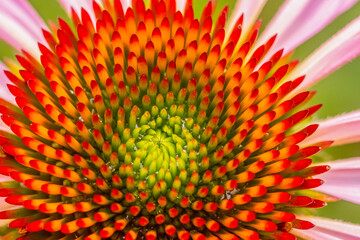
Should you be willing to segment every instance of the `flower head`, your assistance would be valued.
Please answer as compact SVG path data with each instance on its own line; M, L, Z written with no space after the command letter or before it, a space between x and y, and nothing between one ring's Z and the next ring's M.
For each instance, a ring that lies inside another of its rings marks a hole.
M40 59L26 51L16 57L20 65L4 72L10 83L6 86L16 101L1 99L1 118L4 123L0 141L4 153L0 160L0 173L10 178L0 184L0 196L5 197L6 203L17 206L0 212L0 219L10 219L5 239L34 239L38 237L53 239L182 239L294 239L298 231L313 228L311 220L296 214L300 208L310 209L323 207L333 197L310 191L323 184L320 174L330 170L328 165L312 165L312 156L338 139L316 134L318 124L305 125L304 121L318 111L322 105L303 107L313 96L315 92L302 90L327 73L317 71L310 80L303 75L309 64L297 69L298 61L289 61L289 52L297 43L288 44L287 39L267 32L257 41L261 22L253 22L262 5L248 4L248 13L234 15L230 25L226 25L228 9L224 8L217 18L213 17L216 3L212 0L206 5L199 19L195 18L191 0L178 11L177 1L151 1L148 5L142 0L136 0L127 8L121 0L92 2L92 9L71 10L72 26L62 20L50 30L43 29L45 42L39 43ZM353 43L344 39L347 47ZM336 69L341 62L329 67ZM344 138L352 139L348 132ZM342 11L350 7L350 2Z

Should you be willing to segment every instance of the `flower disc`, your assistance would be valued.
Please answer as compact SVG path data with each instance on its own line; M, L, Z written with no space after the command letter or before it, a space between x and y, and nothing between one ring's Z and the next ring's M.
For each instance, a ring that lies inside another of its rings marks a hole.
M217 19L211 18L215 8L215 2L208 2L199 20L195 19L190 0L182 12L176 10L175 0L151 1L149 9L142 0L133 1L133 6L124 12L120 0L104 1L104 9L94 1L95 28L90 14L83 9L79 17L74 11L72 18L78 34L73 32L66 22L60 19L54 34L43 30L49 47L40 44L41 64L25 52L17 58L22 67L19 72L5 72L13 84L8 86L18 106L6 103L1 107L2 119L14 133L1 132L1 144L6 154L1 158L0 172L16 181L0 183L0 195L6 198L6 202L20 207L0 212L0 219L12 219L8 227L18 229L3 239L32 239L180 239L209 240L224 239L296 239L289 231L293 228L305 229L313 227L311 223L295 218L294 207L316 208L324 206L324 202L302 195L309 189L321 185L322 181L311 177L328 170L327 166L308 167L312 161L309 157L331 143L325 142L315 146L300 148L297 144L314 132L318 125L311 125L297 132L292 127L318 110L320 105L297 112L293 110L313 97L313 92L303 92L291 98L286 96L299 85L304 77L285 82L280 80L295 67L296 62L288 63L288 56L282 56L282 49L264 60L276 36L255 49L254 44L260 24L256 23L249 31L242 32L243 17L239 18L231 32L224 31L228 8L223 9Z

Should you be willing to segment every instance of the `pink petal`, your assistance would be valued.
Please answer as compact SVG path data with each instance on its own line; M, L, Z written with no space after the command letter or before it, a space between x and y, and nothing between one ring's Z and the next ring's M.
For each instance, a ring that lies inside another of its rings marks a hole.
M0 227L6 226L13 220L0 220ZM0 209L1 211L1 206Z
M360 110L353 112L334 117L320 122L318 122L319 126L315 133L308 138L303 141L301 145L311 145L315 143L321 142L323 141L334 140L332 146L341 145L352 143L360 141Z
M310 221L317 226L308 230L300 230L292 229L292 233L300 237L310 240L318 240L322 239L331 240L359 240L360 232L360 226L355 224L343 222L341 221L322 218L311 216L296 216L300 219Z
M11 103L16 105L16 102L14 97L9 91L6 84L11 83L5 75L3 71L7 69L5 65L3 65L0 61L0 98L1 98ZM0 119L0 130L2 130L8 132L12 132L10 128L4 123L3 122L1 118ZM5 176L0 175L0 182L3 181L7 181L2 178L5 177Z
M339 15L347 10L357 2L356 0L335 0L331 1L325 0L289 0L285 2L276 15L266 28L263 34L262 34L260 42L264 41L277 33L278 37L272 48L274 52L284 47L284 54L292 50L323 29Z
M337 170L357 169L360 169L360 158L351 158L347 159L332 161L324 164L330 165L332 171ZM323 176L325 175L320 175Z
M0 119L0 130L6 131L7 132L12 133L11 129L3 122L1 118Z
M231 16L226 27L225 31L226 33L230 33L238 19L243 13L244 16L242 34L240 36L245 37L252 26L258 18L263 8L267 1L268 0L258 0L254 1L244 0L238 0Z
M6 76L5 77L4 70L6 70L7 69L5 65L3 65L0 61L0 97L7 101L11 103L16 104L14 97L9 91L7 87L7 84L10 83L10 82Z
M19 206L14 206L16 205L9 204L5 202L5 198L1 197L0 200L0 211L2 211L12 209L19 208ZM0 175L0 182L13 181L13 179L9 177L2 175ZM0 222L0 227L1 225L1 220Z
M41 20L40 16L36 14L36 12L26 0L2 0L0 3L0 38L18 50L24 49L35 56L39 58L40 53L37 47L37 42L40 41L40 42L44 41L41 30L41 27L46 27L45 23Z
M1 12L5 12L9 14L11 17L22 25L31 33L33 37L38 39L42 39L43 37L41 29L42 28L46 27L46 25L38 14L26 0L5 1L7 0L3 1L0 1L0 6Z
M1 25L0 27L0 39L1 39L10 45L14 48L18 50L21 50L23 47L21 43L13 36L9 35L6 31L1 28Z
M318 240L322 239L331 240L351 240L348 238L344 238L343 239L344 235L340 235L333 232L329 230L325 230L321 228L317 227L314 227L314 228L307 230L300 230L294 229L290 232L296 236L303 238L301 239L312 240ZM355 240L357 238L351 238ZM337 236L334 235L336 234Z
M2 39L12 46L18 50L24 49L36 56L40 55L38 50L37 49L37 39L32 36L26 29L26 27L15 21L7 14L1 12L0 17L0 38Z
M89 14L93 21L94 24L95 22L95 16L94 16L92 4L94 2L91 0L58 0L65 10L70 14L71 14L71 9L72 7L79 16L80 16L81 12L81 8L84 8ZM131 6L131 0L120 0L123 7L124 11L130 6ZM100 0L96 0L96 2L98 2L101 6L101 2Z
M58 0L68 14L71 15L71 9L73 8L76 13L80 16L81 16L81 10L82 8L86 10L89 14L94 24L96 19L94 14L92 5L93 1L87 0ZM99 4L101 4L100 1L96 0Z
M176 6L177 10L181 11L182 12L184 11L186 3L186 0L177 0L176 2Z
M296 68L291 72L287 78L289 79L306 74L306 79L291 94L295 94L310 87L329 74L356 57L360 54L360 17L358 17L321 46Z
M121 0L122 5L124 9L125 12L126 10L126 9L132 5L131 0Z
M360 204L360 191L359 189L360 185L358 184L353 183L351 179L344 179L340 180L338 179L331 182L325 183L322 187L318 187L316 190L344 200L358 204ZM339 174L348 174L349 172L350 171L346 171L342 172L339 172ZM358 175L360 171L357 171Z
M6 88L6 84L10 82L6 76L5 77L4 71L8 69L7 68L1 61L0 63L0 86L5 86Z
M5 202L5 198L0 198L0 211L10 210L14 209L21 208L20 206L16 206L11 204L9 204ZM0 221L0 225L1 227L1 223Z
M13 179L7 176L1 175L0 173L0 182L14 181L13 180Z
M321 175L321 179L322 179L326 182L315 190L338 197L345 200L360 204L360 158L352 158L350 159L339 160L335 161L326 163L326 164L331 166L331 170Z

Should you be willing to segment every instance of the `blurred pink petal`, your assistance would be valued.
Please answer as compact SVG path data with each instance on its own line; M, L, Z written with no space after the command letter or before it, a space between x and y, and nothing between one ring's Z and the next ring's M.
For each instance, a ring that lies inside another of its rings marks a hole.
M16 206L9 204L5 202L5 198L1 197L0 200L0 211L2 211L12 209L18 208L18 206ZM2 175L0 175L0 182L14 181L13 180L13 179L9 177ZM0 221L0 225L1 227L1 223ZM0 125L1 127L1 122Z
M0 226L5 226L9 224L12 220L0 220Z
M316 225L315 227L308 230L299 230L293 229L291 232L296 235L305 239L310 240L359 240L360 232L360 226L355 224L343 222L342 221L326 219L324 218L305 216L296 216L300 219L304 220L309 221Z
M252 26L258 18L263 8L267 1L268 0L258 0L254 1L242 0L238 0L230 18L227 24L225 31L226 33L230 33L239 17L243 14L244 16L242 33L241 36L244 37L247 35L248 30L250 30Z
M33 8L27 1L28 0L14 0L10 1L2 0L4 1L0 1L0 8L2 12L6 12L7 13L15 20L24 26L32 35L34 37L38 39L42 39L43 35L42 34L41 27L46 27L46 26L44 22L38 14Z
M177 10L181 11L182 12L184 11L186 3L186 0L177 0L176 2L176 6Z
M71 9L75 9L74 10L80 17L81 15L81 10L82 8L86 10L89 14L93 22L94 25L96 21L95 16L93 12L93 1L87 0L58 0L70 17L71 15ZM96 0L96 2L100 3L100 1Z
M349 201L360 204L360 158L353 158L349 159L339 160L336 161L325 163L331 167L331 170L321 175L321 179L322 179L326 182L315 190L326 193L340 198Z
M16 104L14 97L9 91L7 87L7 84L10 83L10 82L6 76L5 77L4 70L7 70L6 66L4 65L0 62L0 97L7 101L11 103Z
M324 121L318 122L319 126L315 133L308 138L303 141L301 145L311 145L318 142L326 141L330 140L334 140L333 146L347 144L356 142L360 141L360 110L345 114L330 118Z
M0 119L0 130L2 130L8 132L12 132L10 128L3 122L1 118Z
M11 204L9 204L5 202L5 198L0 198L0 211L4 211L14 209L20 208L22 206L15 206ZM1 223L0 221L0 225L1 227Z
M131 0L120 0L124 9L125 12L126 10L126 9L132 5L131 2Z
M73 8L77 14L81 15L81 8L84 8L89 14L94 22L95 24L95 17L93 11L93 1L91 0L58 0L63 7L69 14L71 17L71 8ZM120 0L124 10L124 13L128 7L131 6L131 0ZM101 4L101 1L97 0L95 1Z
M13 179L7 176L1 175L0 176L0 182L13 181Z
M273 19L266 28L259 41L263 42L272 36L277 33L278 37L272 48L274 52L284 47L284 53L287 53L295 48L317 33L325 27L337 17L356 3L356 0L335 0L331 1L325 0L301 0L303 1L295 0L288 0L283 5Z
M290 79L306 74L306 78L292 94L294 94L310 87L329 74L356 57L360 54L360 17L358 17L336 34L308 57L296 68L291 72L287 78Z
M6 76L5 75L3 71L7 69L0 61L0 98L1 98L11 103L16 104L14 96L10 93L7 87L7 84L10 83L10 82ZM0 130L3 130L8 132L12 132L10 128L4 123L3 122L1 118L0 119ZM0 182L3 181L8 181L10 180L5 180L2 178L10 179L11 181L11 179L2 175L0 175Z
M42 42L43 38L41 29L46 27L45 23L43 22L41 18L32 7L26 0L2 0L0 3L0 38L12 46L17 50L24 49L38 58L40 55L39 50L35 47L38 41Z

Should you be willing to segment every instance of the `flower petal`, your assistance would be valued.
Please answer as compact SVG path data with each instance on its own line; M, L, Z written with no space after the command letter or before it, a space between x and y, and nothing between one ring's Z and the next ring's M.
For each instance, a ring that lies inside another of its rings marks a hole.
M321 46L301 63L294 71L290 73L287 79L289 79L306 74L306 78L291 94L295 94L313 85L326 76L354 58L360 55L360 17L358 17Z
M87 11L94 22L95 22L95 17L93 13L93 1L87 0L58 0L63 7L69 15L71 14L71 10L72 8L74 9L76 13L80 15L81 11L81 8L83 8ZM123 7L124 11L130 6L131 6L131 0L120 0ZM97 0L94 1L99 2L97 3L101 4L101 1Z
M41 27L45 28L46 26L41 18L26 0L18 0L14 1L10 0L4 0L0 2L0 38L18 50L24 49L38 58L40 56L40 52L37 48L37 41L43 42L43 38L42 34Z
M320 122L318 122L319 126L315 133L308 138L303 141L301 145L311 145L318 142L326 141L330 140L334 140L332 146L341 145L352 143L360 141L360 131L357 129L360 129L360 110L353 112L334 117L328 119Z
M22 207L11 205L13 204L9 204L5 202L5 198L0 198L0 211L2 211L14 209L20 208ZM0 221L0 225L1 227L1 223Z
M7 203L5 202L5 198L1 197L0 200L0 211L2 211L12 209L18 208L20 206L15 206ZM13 179L7 176L1 175L0 173L0 183L3 182L13 181ZM0 227L1 225L1 220L0 222ZM0 125L1 127L1 123Z
M244 16L242 34L241 36L246 36L248 31L249 30L250 30L252 26L258 18L265 4L266 4L267 0L247 1L249 0L239 0L236 4L230 19L229 20L225 30L226 33L230 33L238 19L243 13Z
M360 158L352 158L350 159L339 160L327 163L326 164L330 166L331 170L321 175L321 178L326 182L315 190L338 197L345 200L360 204Z
M336 0L332 1L324 0L305 0L301 1L295 0L288 0L282 6L276 15L266 28L260 39L264 41L277 33L278 37L272 49L276 51L281 48L284 48L284 53L287 53L295 48L324 28L339 15L348 9L358 1L354 0Z
M1 182L14 181L13 179L7 176L3 175L0 174L0 184ZM1 156L1 152L0 154Z
M176 6L177 10L181 11L182 12L184 11L185 7L187 1L185 0L177 0L176 2Z
M41 27L45 27L46 26L44 22L38 14L29 3L25 0L8 1L4 0L6 1L0 1L0 7L1 11L9 13L10 16L17 21L23 25L34 37L38 39L42 39L43 35L42 34Z
M6 84L11 83L5 75L3 71L7 69L5 65L4 64L0 62L0 98L1 98L11 103L16 105L16 102L14 97L9 91ZM8 132L12 132L10 128L4 123L3 122L1 118L0 119L0 130L3 130ZM0 174L0 181L1 183L2 179Z
M360 169L360 158L350 158L348 159L338 160L327 163L327 165L330 165L332 171L337 170L357 169ZM323 174L322 176L324 176Z
M341 221L322 218L310 216L298 216L298 218L304 220L309 221L316 225L315 227L305 231L293 229L292 233L300 237L310 240L317 240L321 239L332 240L358 240L360 235L360 226L355 224L343 222Z
M58 0L65 10L70 14L71 14L71 8L73 8L77 14L78 12L79 16L81 12L81 8L84 8L93 18L92 3L94 1L82 0Z
M5 77L4 70L7 70L6 66L2 63L0 61L0 97L7 101L11 103L16 104L14 97L9 91L7 87L7 84L10 83L10 82L6 76Z
M126 9L132 5L131 2L131 0L120 0L124 9L125 12L126 10Z
M1 118L0 119L0 130L2 130L8 132L12 132L10 128L3 122Z

